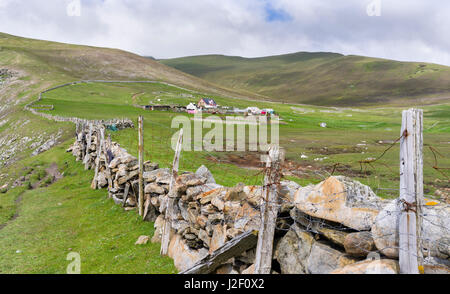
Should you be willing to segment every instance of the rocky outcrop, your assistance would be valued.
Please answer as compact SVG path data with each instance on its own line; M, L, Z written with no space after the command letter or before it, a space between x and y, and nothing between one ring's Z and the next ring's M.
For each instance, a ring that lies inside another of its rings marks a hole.
M337 269L356 262L358 260L347 255L339 250L333 248L324 243L319 242L315 242L311 248L311 252L308 258L307 263L307 269L309 274L328 274Z

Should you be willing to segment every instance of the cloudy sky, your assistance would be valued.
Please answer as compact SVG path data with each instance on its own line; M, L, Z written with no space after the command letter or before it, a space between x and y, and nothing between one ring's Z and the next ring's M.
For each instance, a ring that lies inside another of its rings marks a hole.
M59 0L0 0L0 31L15 35L71 43L118 48L144 55L165 58L205 54L221 54L254 57L305 51L323 51L379 57L405 61L423 61L450 65L450 1L446 0L253 0Z

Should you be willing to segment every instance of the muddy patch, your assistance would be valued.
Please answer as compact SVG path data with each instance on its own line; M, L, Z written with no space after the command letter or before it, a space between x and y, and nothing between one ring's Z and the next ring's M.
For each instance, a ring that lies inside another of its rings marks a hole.
M44 178L37 182L31 185L33 190L34 189L41 187L45 187L49 186L57 181L63 177L61 173L59 172L58 167L56 163L52 163L51 166L45 169L46 175Z
M332 175L344 175L350 177L364 177L369 176L373 173L369 170L363 171L359 169L356 170L349 165L342 164L334 165L326 165L315 162L304 161L300 162L289 160L285 160L282 165L282 173L286 176L293 176L301 178L308 177L326 178ZM255 153L228 154L223 158L219 159L215 157L210 156L209 160L218 164L225 163L232 164L242 168L254 170L262 170L265 166L265 164L261 162L262 153L253 152Z

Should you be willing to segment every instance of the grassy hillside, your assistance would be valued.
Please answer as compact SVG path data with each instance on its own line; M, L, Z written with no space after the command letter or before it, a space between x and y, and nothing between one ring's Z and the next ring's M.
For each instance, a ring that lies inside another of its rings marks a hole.
M11 164L18 159L28 156L39 145L51 139L56 139L59 143L65 140L70 132L71 124L52 124L23 111L23 107L31 101L36 99L39 92L53 86L74 81L88 79L117 80L157 80L198 91L242 98L250 98L244 94L218 87L198 78L186 74L147 58L119 50L66 44L23 38L0 33L0 86L0 166ZM26 137L25 141L19 140Z
M268 97L272 100L290 103L300 103L317 105L340 106L352 106L407 103L419 105L437 103L450 100L450 67L433 64L413 62L403 62L358 56L348 56L332 53L314 53L300 52L294 54L257 58L248 58L213 55L199 56L160 60L161 63L212 82L229 88L250 91Z

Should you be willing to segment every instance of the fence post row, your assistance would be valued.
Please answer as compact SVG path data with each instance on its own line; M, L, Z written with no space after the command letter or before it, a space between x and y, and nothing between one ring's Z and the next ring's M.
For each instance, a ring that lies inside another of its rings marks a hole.
M418 109L403 110L402 118L402 122L400 146L400 201L402 208L399 221L399 255L400 273L405 274L419 274L419 260L422 256L421 251L420 231L421 225L420 209L423 202L423 111Z
M144 215L144 208L143 210L144 204L144 189L143 185L144 159L144 151L143 130L143 116L139 116L138 123L139 147L138 145L139 151L139 198L138 202L139 206L139 215L142 216Z
M255 274L271 274L274 233L275 233L276 221L278 213L278 183L280 179L280 148L274 144L269 151L269 155L266 166L266 171L264 181L263 198L263 204L261 208L261 224L257 245L255 264Z
M167 202L165 210L163 229L161 240L161 250L160 255L167 255L168 251L169 244L172 225L173 216L172 216L174 208L176 195L175 183L177 176L178 178L178 173L179 163L183 141L183 129L181 129L179 135L178 139L174 158L171 178L170 182Z

